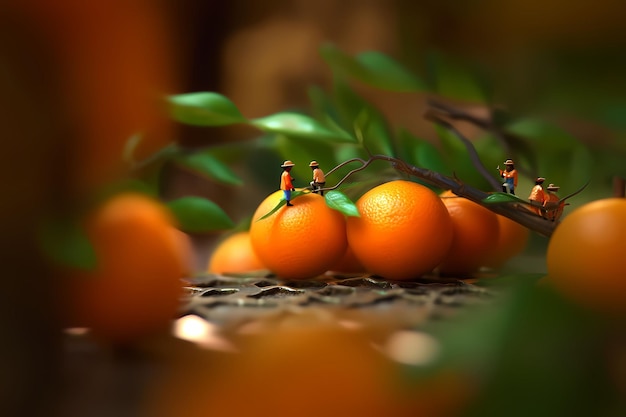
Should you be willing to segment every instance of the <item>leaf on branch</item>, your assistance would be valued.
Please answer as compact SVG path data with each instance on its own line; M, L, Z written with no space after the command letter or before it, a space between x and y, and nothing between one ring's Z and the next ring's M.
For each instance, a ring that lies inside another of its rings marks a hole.
M272 210L256 220L257 221L259 221L269 217L275 213L282 207L286 205L286 201L283 197L279 202ZM312 191L304 189L306 190L298 190L291 193L291 201L292 201L296 198L302 195L310 193Z
M173 213L177 220L180 228L183 232L200 233L230 229L235 225L232 221L218 205L211 201L201 197L193 196L188 196L168 202L167 205Z
M488 204L511 203L516 203L529 204L529 202L518 197L512 194L500 192L496 192L491 194L482 201Z
M231 100L220 94L212 92L196 92L170 96L168 100L170 104L170 111L173 118L178 121L185 124L200 126L220 126L247 122L246 118L241 114L239 110Z
M356 206L351 199L347 197L344 193L336 190L331 190L326 193L325 196L326 203L329 207L342 213L348 216L361 217Z
M335 72L355 78L367 84L384 90L402 92L426 91L425 83L416 76L390 57L377 51L367 51L353 57L351 57L332 44L325 44L320 49L320 53L322 57Z
M330 130L314 119L308 116L302 114L289 112L281 112L264 117L255 119L250 121L251 124L261 130L268 132L282 134L291 137L300 137L323 140L330 140L342 142L354 142L355 140L346 132L338 130Z
M225 164L213 155L207 152L199 152L188 155L179 157L176 161L182 165L209 178L224 184L231 185L242 185L243 183L241 179Z

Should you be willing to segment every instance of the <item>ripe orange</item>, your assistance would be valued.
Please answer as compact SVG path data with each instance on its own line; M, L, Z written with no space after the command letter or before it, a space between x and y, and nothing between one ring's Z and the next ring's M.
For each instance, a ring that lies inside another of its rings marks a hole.
M283 206L269 217L262 220L257 220L271 211L283 197L282 191L277 191L266 198L258 207L253 216L250 232L251 243L262 264L282 278L291 279L308 279L324 273L344 254L347 245L345 227L345 219L341 213L328 207L323 197L312 193L303 195L292 200L293 207Z
M127 343L166 327L177 313L183 293L182 276L189 271L186 261L189 257L179 235L173 230L173 220L162 204L141 194L128 193L114 196L95 211L86 221L86 231L97 257L97 267L92 271L73 271L68 283L69 320L71 325L90 327L94 335L102 340L114 343Z
M488 257L494 250L498 241L499 231L499 225L496 214L474 202L462 197L458 197L449 191L441 193L441 198L447 209L452 220L454 230L452 244L446 256L439 267L440 272L447 275L466 275L475 272L486 263Z
M564 295L579 304L591 309L612 314L626 315L626 286L624 256L624 242L626 242L626 198L610 198L590 202L573 211L558 225L549 242L547 253L548 282Z
M305 417L312 416L340 417L348 416L377 417L388 416L401 417L418 416L439 417L459 415L474 395L476 383L456 370L444 370L420 376L391 359L380 346L375 347L372 340L374 330L350 329L325 321L286 317L286 321L271 325L260 332L237 338L232 342L239 347L238 352L228 355L205 351L205 358L195 356L189 363L182 362L165 377L159 379L148 393L145 415L160 417L186 416L190 417L205 416L209 406L211 415L272 417L293 416Z
M265 267L258 258L252 246L249 231L232 234L218 244L209 261L208 267L208 271L215 273L244 272L265 269Z
M350 247L348 246L343 256L329 269L330 271L346 273L363 273L367 271L361 262L360 262Z
M393 280L408 280L429 272L439 264L448 251L452 242L452 221L443 203L437 195L429 189L416 183L402 180L396 180L378 186L365 193L356 203L361 217L348 217L347 230L349 246L368 271Z
M529 229L514 221L502 215L496 215L499 223L499 231L496 245L494 249L488 257L486 265L493 267L501 267L507 260L520 253L524 250L528 242L530 235Z

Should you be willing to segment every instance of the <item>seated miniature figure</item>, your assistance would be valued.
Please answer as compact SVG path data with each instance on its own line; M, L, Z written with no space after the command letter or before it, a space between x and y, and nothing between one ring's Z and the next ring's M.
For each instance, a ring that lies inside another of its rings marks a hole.
M533 211L539 216L543 216L544 212L543 207L545 199L545 194L542 185L546 178L538 177L535 181L535 185L532 190L528 198Z

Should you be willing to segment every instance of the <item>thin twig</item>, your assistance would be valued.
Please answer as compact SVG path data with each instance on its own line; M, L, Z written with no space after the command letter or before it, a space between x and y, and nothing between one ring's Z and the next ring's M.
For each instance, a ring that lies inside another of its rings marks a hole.
M500 190L501 186L500 182L493 177L484 165L472 143L453 126L445 120L441 119L438 115L431 111L427 111L424 116L428 120L429 120L451 132L453 134L464 144L468 153L472 163L476 169L481 175L491 185L494 190Z
M502 131L497 125L493 123L492 118L481 118L461 110L452 106L433 99L429 99L428 103L430 110L434 111L454 120L460 120L468 122L492 134L500 143L506 155L511 155L512 159L516 159L516 152L514 152L515 144L519 145L520 139L513 135ZM534 177L536 173L531 173L521 165L517 170L524 175Z

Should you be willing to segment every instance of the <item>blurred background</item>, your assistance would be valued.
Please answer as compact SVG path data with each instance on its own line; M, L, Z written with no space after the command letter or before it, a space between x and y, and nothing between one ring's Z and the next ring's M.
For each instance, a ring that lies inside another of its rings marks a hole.
M3 1L0 11L0 105L3 152L0 173L3 193L0 211L5 288L0 293L1 355L0 400L10 416L27 407L37 416L54 397L59 342L53 310L55 274L43 260L37 241L38 224L50 214L80 211L95 191L129 174L122 157L128 137L140 130L145 135L134 154L140 160L174 141L187 151L213 146L244 183L239 188L220 184L178 166L166 164L161 179L161 195L165 200L191 194L207 197L224 209L235 222L244 222L264 195L277 188L280 161L297 154L301 166L316 158L326 171L342 157L335 150L303 153L291 144L262 146L259 132L246 125L195 127L173 123L159 97L190 92L216 91L230 98L246 118L259 118L282 110L310 111L310 86L333 89L333 73L319 53L320 46L329 42L350 56L374 49L388 55L416 74L428 87L410 92L384 91L350 79L351 88L383 113L393 131L403 128L416 137L434 144L445 157L442 135L423 116L433 97L521 138L530 153L514 147L525 175L519 190L529 189L536 174L560 185L564 195L592 180L589 187L573 203L611 195L615 177L626 177L626 60L623 30L624 3L619 0L574 1L508 0L423 1L393 0L284 0L244 1L182 0L177 2L140 0L81 1L77 0ZM494 136L473 123L456 120L455 125L483 151L487 168L508 158ZM203 261L217 235L194 236ZM296 171L297 186L308 184L307 171ZM42 400L37 405L28 400L35 391ZM480 179L467 174L467 182L481 184ZM245 143L235 151L228 145Z

